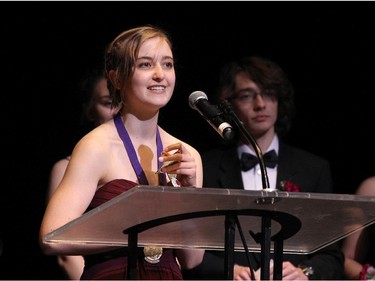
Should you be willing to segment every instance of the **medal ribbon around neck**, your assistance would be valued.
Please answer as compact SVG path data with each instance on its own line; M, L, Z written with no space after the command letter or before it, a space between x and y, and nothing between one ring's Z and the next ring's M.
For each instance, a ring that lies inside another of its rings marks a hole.
M134 170L137 176L139 184L145 185L149 184L143 169L140 164L135 150L131 140L122 120L121 115L117 114L114 119L115 125L120 137L122 140L129 157ZM163 150L163 147L158 126L157 128L156 136L157 150L157 157L161 155ZM162 185L166 185L166 178L165 174L159 174L159 183ZM158 161L158 168L162 167L162 162Z
M129 157L134 170L137 176L139 184L148 185L148 181L144 172L140 164L135 150L131 140L120 115L121 114L117 114L114 119L115 125L120 137L122 140ZM145 256L144 259L148 262L154 264L159 262L163 252L163 248L154 246L145 246L143 250ZM163 148L159 130L157 126L156 138L157 148L157 156L161 155ZM164 173L158 174L160 184L166 185L166 177ZM160 161L158 161L158 169L160 169L162 165Z

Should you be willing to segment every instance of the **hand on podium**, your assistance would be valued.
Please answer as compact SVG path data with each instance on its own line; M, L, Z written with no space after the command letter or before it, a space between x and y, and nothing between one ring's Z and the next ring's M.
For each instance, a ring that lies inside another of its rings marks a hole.
M282 265L282 280L309 280L308 273L307 275L302 267L297 267L290 262L288 261L284 261ZM273 280L273 261L271 258L270 263L270 275L269 280ZM255 271L255 280L261 280L260 276L261 268L259 268L259 269Z
M233 279L236 280L251 280L251 275L250 268L246 266L242 266L237 264L234 265L234 270ZM261 268L259 268L254 272L255 276L255 280L258 281L262 280L261 279L260 277L261 272ZM272 280L273 270L273 259L271 259L270 262L270 275L271 275L269 280Z
M270 259L270 271L269 269L270 275L269 280L273 280L273 263L274 265L273 259ZM261 267L260 267L255 271L254 275L255 273L255 280L261 280Z

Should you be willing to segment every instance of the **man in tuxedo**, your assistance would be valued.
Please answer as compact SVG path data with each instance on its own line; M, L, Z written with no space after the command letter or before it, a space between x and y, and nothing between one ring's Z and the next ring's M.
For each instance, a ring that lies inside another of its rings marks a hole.
M294 115L294 90L285 73L278 64L268 59L256 56L242 58L223 67L219 81L218 95L216 102L227 100L246 129L259 146L264 155L269 182L269 187L285 191L329 193L333 193L331 173L329 162L323 158L285 143L282 139L291 127L291 120ZM202 154L204 173L203 187L255 190L264 188L258 162L254 147L241 137L230 144L226 143L223 147L210 150ZM334 244L310 255L283 255L283 280L333 279L342 279L344 258L338 244ZM184 272L184 279L194 279L213 280L225 279L224 268L224 251L207 251L202 262L196 269ZM235 251L235 262L233 276L235 280L251 280L251 275L245 253ZM258 261L253 270L260 266Z

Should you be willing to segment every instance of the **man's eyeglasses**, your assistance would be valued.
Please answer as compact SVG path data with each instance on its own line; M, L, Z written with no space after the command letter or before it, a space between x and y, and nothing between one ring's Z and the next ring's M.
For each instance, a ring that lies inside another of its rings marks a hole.
M261 96L263 100L268 101L272 101L276 100L276 98L277 94L275 90L271 89L266 89L259 93L253 90L249 89L243 89L245 90L241 90L228 99L229 101L233 100L237 100L241 102L248 103L253 102L259 94Z

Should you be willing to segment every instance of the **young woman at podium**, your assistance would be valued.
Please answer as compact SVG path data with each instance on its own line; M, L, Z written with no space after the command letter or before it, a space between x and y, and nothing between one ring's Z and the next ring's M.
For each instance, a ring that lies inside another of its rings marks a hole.
M166 32L151 26L142 26L122 32L110 43L106 51L105 60L106 73L109 80L109 88L114 107L122 105L119 113L114 119L95 128L81 139L74 149L64 177L50 200L45 212L40 230L40 244L44 253L51 255L83 255L85 259L85 267L81 279L123 279L127 277L127 258L126 251L116 251L107 246L48 243L43 242L44 236L98 206L138 185L167 185L172 184L201 188L203 178L201 157L195 148L168 133L158 125L159 110L166 105L172 97L176 80L171 42ZM181 268L192 268L201 262L204 250L176 249L168 249L155 253L151 248L137 256L137 266L136 279L182 280ZM165 175L177 175L172 177Z

